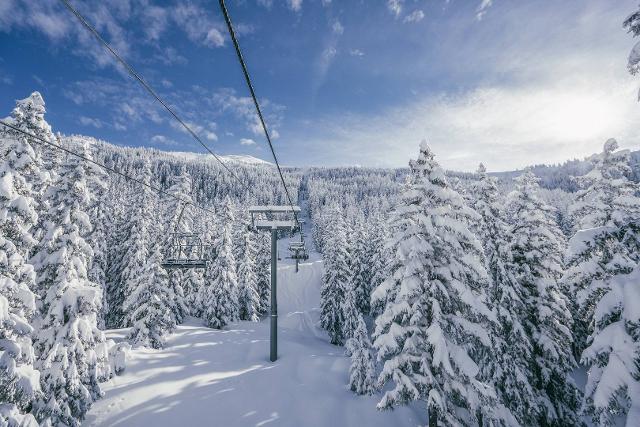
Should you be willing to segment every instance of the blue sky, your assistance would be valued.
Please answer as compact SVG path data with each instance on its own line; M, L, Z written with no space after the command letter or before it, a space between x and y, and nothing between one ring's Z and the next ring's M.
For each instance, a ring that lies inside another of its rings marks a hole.
M626 60L634 41L621 27L622 20L637 7L637 0L562 1L484 0L227 0L254 83L267 115L280 159L287 165L326 165L403 166L416 154L420 139L427 138L444 167L472 171L481 160L492 170L506 170L534 163L553 163L599 151L606 138L616 137L623 148L639 148L640 105L636 101L640 80L626 74ZM2 0L0 8L0 114L8 115L15 101L38 89L47 101L47 118L57 132L92 135L117 144L150 146L172 151L202 151L141 88L122 71L57 0ZM106 38L192 126L213 150L221 154L248 154L269 160L269 153L258 125L216 0L163 1L145 0L72 1Z

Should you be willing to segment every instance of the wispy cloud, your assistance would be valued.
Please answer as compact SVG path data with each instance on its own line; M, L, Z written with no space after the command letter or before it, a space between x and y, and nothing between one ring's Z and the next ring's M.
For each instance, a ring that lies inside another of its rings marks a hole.
M487 12L487 11L492 5L492 0L482 0L482 1L478 7L476 13L476 19L478 20L482 20L482 19Z
M247 138L244 138L240 139L240 145L246 146L255 145L256 143L253 139Z
M387 0L387 6L389 10L396 18L400 16L403 7L402 6L403 0Z
M206 12L205 10L193 3L180 3L172 10L172 16L178 25L187 35L191 41L202 44L209 47L220 47L224 46L225 39L222 32L222 24L214 22L209 18L211 14Z
M408 23L414 23L419 22L424 19L425 15L423 11L419 9L404 17L403 22Z
M342 118L332 117L320 121L310 134L316 135L304 149L310 159L316 158L318 163L334 162L337 157L347 164L360 163L373 165L396 166L405 165L421 138L427 138L443 163L448 167L456 169L473 170L481 159L492 170L512 169L534 163L556 162L596 152L604 139L615 136L624 143L637 146L640 141L634 130L638 117L637 107L634 103L634 86L632 82L618 84L612 91L600 81L599 89L591 84L551 87L533 85L523 88L485 87L454 97L438 97L386 111L378 116L354 115ZM333 153L332 159L322 158L323 153L313 150L316 146Z
M365 55L364 52L359 49L355 48L350 50L349 53L352 56L361 57Z
M79 119L80 123L85 126L91 126L98 129L103 127L103 124L101 120L96 118L92 118L84 116L80 116Z
M303 0L286 0L288 7L292 10L296 12L297 12L301 11L302 7Z
M213 96L213 103L223 112L231 112L238 118L243 120L247 129L255 135L263 135L263 129L254 107L251 97L238 97L233 89L226 88L217 91ZM279 137L279 133L278 129L282 120L284 108L283 106L273 103L267 99L261 99L260 103L266 118L267 123L271 136L275 139Z

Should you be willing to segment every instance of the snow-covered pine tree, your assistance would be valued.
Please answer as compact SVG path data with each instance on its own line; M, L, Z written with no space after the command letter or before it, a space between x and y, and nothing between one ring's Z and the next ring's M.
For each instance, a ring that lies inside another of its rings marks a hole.
M346 344L346 348L351 358L351 363L349 371L349 385L351 390L357 394L362 395L369 395L375 393L375 369L374 360L371 351L371 344L365 323L361 314L358 313L356 327L352 337L347 340Z
M118 246L117 250L121 252L118 280L109 290L110 296L110 309L114 318L111 323L120 327L132 326L132 313L137 309L137 305L130 298L144 279L146 272L146 265L151 255L150 251L151 241L151 229L153 222L153 201L152 194L145 188L131 194L131 199L128 203L126 211L126 229ZM150 184L151 177L150 162L143 158L138 177L143 183ZM125 309L125 299L129 299L127 305L128 309Z
M617 258L638 259L638 253L633 245L622 245L615 234L635 219L640 218L640 204L637 195L638 185L627 178L630 173L628 149L617 151L618 145L614 139L609 139L604 145L603 153L591 158L594 167L589 173L576 179L581 188L569 210L576 235L572 238L567 257L567 269L563 281L570 294L579 296L574 302L574 356L579 357L587 345L587 338L593 331L593 312L601 294L598 289L591 289L591 281L609 278L619 273L629 273L633 267L626 262L610 262Z
M46 112L45 103L40 93L36 91L26 98L21 100L16 101L16 106L13 110L10 117L3 119L22 130L52 143L60 143L54 135L49 124L45 120L44 116ZM36 171L32 181L33 191L38 194L42 194L46 186L50 185L54 176L53 165L50 159L57 156L57 151L47 146L35 138L30 138L19 132L3 126L2 132L7 135L11 135L20 141L24 144L29 144L35 153L35 158L38 159L38 163L43 162L45 167Z
M45 214L46 232L37 246L32 262L36 269L38 293L42 301L41 315L36 324L36 366L41 372L41 384L43 395L36 404L36 414L40 420L56 425L78 426L91 406L93 401L101 396L96 370L97 357L95 348L105 342L104 334L97 328L97 316L101 303L101 289L87 278L88 264L92 255L92 250L83 237L91 231L91 223L85 211L90 206L90 196L87 184L88 167L86 162L70 155L61 165L58 181L48 188L45 195L49 209ZM84 143L78 147L82 155L90 158L91 154Z
M495 362L488 367L487 377L491 379L500 399L522 425L535 425L536 420L531 411L531 403L535 398L532 387L528 380L528 371L532 353L532 344L521 322L521 315L526 311L524 295L514 275L515 268L509 244L509 226L503 218L499 194L495 178L489 177L484 166L480 164L477 173L477 180L471 184L470 194L473 198L472 207L481 216L480 221L474 222L474 229L483 245L485 264L490 279L488 292L489 304L496 312L498 321L494 324L495 328L493 350L496 355Z
M257 312L259 316L265 315L268 311L270 306L270 273L271 269L270 264L270 252L271 250L269 233L262 232L258 232L256 236L256 261L255 265L256 271L257 289L259 297L259 302Z
M410 161L411 173L407 187L392 215L392 258L389 271L390 275L380 286L392 295L383 312L376 320L374 347L384 365L378 380L379 387L391 382L393 387L385 393L378 405L379 409L387 409L417 400L425 400L431 423L442 425L479 425L481 417L484 423L497 423L502 416L496 409L500 406L491 387L478 378L480 356L491 344L488 320L492 315L484 301L483 288L488 276L481 263L482 249L479 242L469 230L469 222L477 219L477 215L465 205L462 197L450 188L427 143L423 141L420 146L420 154L417 161Z
M26 263L25 259L36 242L31 234L31 229L36 222L37 217L30 180L39 172L39 158L26 138L22 138L0 131L0 156L3 160L0 164L0 403L0 425L21 425L36 421L29 412L40 391L39 372L33 367L35 356L32 344L32 331L31 321L36 308L35 297L31 290L35 287L35 274L31 265Z
M123 192L119 189L125 182L116 178L110 182L111 186L108 193L111 207L111 218L108 224L107 245L106 261L107 267L105 272L106 290L105 294L106 300L105 306L109 309L105 313L105 326L109 328L118 328L123 327L124 314L122 308L126 291L124 287L124 270L126 265L128 248L126 245L129 241L129 234L131 230L128 214L132 208L131 201L125 205L123 196L131 197L134 201L138 198L128 191Z
M576 365L571 349L572 338L571 327L572 322L571 315L558 283L562 273L562 254L565 246L564 237L556 223L553 209L540 198L538 180L529 169L516 179L517 189L509 195L509 211L513 213L511 232L512 241L510 246L515 267L515 276L519 284L525 306L520 320L531 342L532 348L528 378L535 396L532 412L540 425L575 425L580 423L576 413L580 394L569 374Z
M214 260L208 264L204 277L204 284L201 290L204 323L211 328L221 329L229 323L238 319L239 312L236 264L233 254L232 231L234 220L231 200L227 197L222 207L219 211L219 221L217 235L211 236L213 241L210 250L210 259Z
M632 37L638 37L640 34L640 6L623 21L623 28L626 28L632 35ZM637 75L640 71L640 40L634 46L629 54L627 64L627 69L631 75ZM640 91L638 94L638 98L640 101Z
M370 292L370 314L374 316L381 314L385 307L388 299L394 298L386 288L381 286L388 276L388 263L391 258L391 247L386 244L390 241L389 231L386 216L381 212L377 212L373 219L373 223L371 232L370 249L371 257L370 262L372 270L371 282L369 286Z
M372 259L371 247L369 237L375 230L369 234L365 226L365 219L363 213L359 212L355 214L351 236L350 248L351 270L352 271L351 280L355 293L356 305L359 311L364 315L369 314L370 310L370 304L371 284L374 271L371 263Z
M133 344L155 348L162 348L165 344L167 335L176 328L176 320L171 301L176 300L172 288L168 286L168 275L161 265L163 257L160 249L160 245L156 245L151 251L150 255L136 276L135 286L131 288L124 302L124 310L126 314L126 323L131 325L129 339Z
M615 425L615 419L626 412L635 420L640 413L640 400L636 398L640 393L640 372L636 364L640 353L640 315L636 307L640 290L638 267L640 260L640 199L637 195L640 187L626 177L630 174L629 161L629 152L625 150L616 151L618 147L616 140L610 139L605 143L603 153L592 158L595 167L578 181L584 186L576 195L576 201L570 208L577 231L571 239L567 256L568 267L563 280L577 297L577 309L575 333L577 343L575 347L576 352L589 367L589 372L582 410L592 417L594 423L601 426Z
M358 327L358 323L362 316L362 312L358 306L358 290L351 278L342 283L343 289L343 298L341 302L342 320L342 325L341 329L343 340L345 341L354 336Z
M167 192L175 197L165 197L164 201L167 205L168 219L167 223L165 227L168 232L165 236L170 237L172 233L190 233L194 231L194 223L189 203L193 202L191 195L192 191L192 180L188 173L182 167L178 174L172 178L172 183ZM172 303L172 310L178 323L182 322L185 315L189 314L189 308L186 300L195 298L191 295L198 290L191 288L197 286L198 281L197 272L192 269L185 271L178 269L174 269L168 272L168 285L171 289L172 293L175 297ZM168 254L168 247L172 241L167 240L164 245L165 247L164 252ZM177 201L182 199L184 202Z
M346 226L341 208L336 203L328 209L326 220L327 224L325 231L325 246L323 256L324 269L323 284L321 289L320 314L320 324L329 334L331 343L337 345L343 345L345 339L344 330L344 311L342 305L347 287L351 286L350 280L351 276L349 265L349 257L346 234Z
M241 255L242 257L239 264L238 276L239 294L238 298L239 308L239 320L258 321L258 314L260 306L260 296L258 292L258 283L256 273L256 250L255 241L256 237L255 233L247 229L245 225L241 224L244 230L244 248Z
M86 180L89 193L89 204L87 208L87 213L91 219L92 229L85 237L87 243L91 246L93 254L90 261L88 273L89 280L99 286L102 292L101 302L102 301L101 309L98 316L98 326L103 330L106 324L106 313L108 312L106 278L108 266L107 261L107 236L108 216L106 199L108 176L104 169L94 164L86 162L87 171ZM76 142L72 139L71 143L84 144L84 140Z

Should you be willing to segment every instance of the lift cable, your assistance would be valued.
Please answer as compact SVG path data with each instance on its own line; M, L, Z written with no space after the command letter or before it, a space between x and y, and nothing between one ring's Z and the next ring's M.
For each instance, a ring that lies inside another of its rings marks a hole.
M89 162L102 168L109 172L110 172L125 178L157 192L170 197L186 205L191 205L196 208L211 214L216 215L216 212L212 210L199 205L189 200L183 199L160 188L150 185L139 179L133 177L83 155L77 153L60 145L56 144L36 135L29 133L18 127L4 121L0 119L0 124L33 139L40 144L45 144L63 151L68 154Z
M185 130L221 164L244 188L248 188L247 184L242 181L222 160L219 156L212 151L202 140L174 111L128 63L107 43L92 25L72 6L68 0L60 0L66 7L80 22L115 58L126 70L129 74L141 84L145 90L163 106L170 114L176 120L183 126Z
M274 149L262 112L249 75L233 26L227 9L224 0L218 0L225 19L228 29L231 38L239 61L242 69L243 74L255 107L276 166L290 206L293 211L293 203ZM293 212L295 221L302 232L302 227L296 212L294 210Z

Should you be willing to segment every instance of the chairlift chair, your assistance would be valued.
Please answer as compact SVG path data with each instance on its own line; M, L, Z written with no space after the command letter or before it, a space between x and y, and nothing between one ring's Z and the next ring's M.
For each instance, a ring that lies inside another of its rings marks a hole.
M167 270L201 268L206 268L207 262L205 255L205 250L208 245L204 245L200 237L199 233L189 232L177 232L186 204L184 204L181 210L173 232L169 235L167 251L161 266Z

